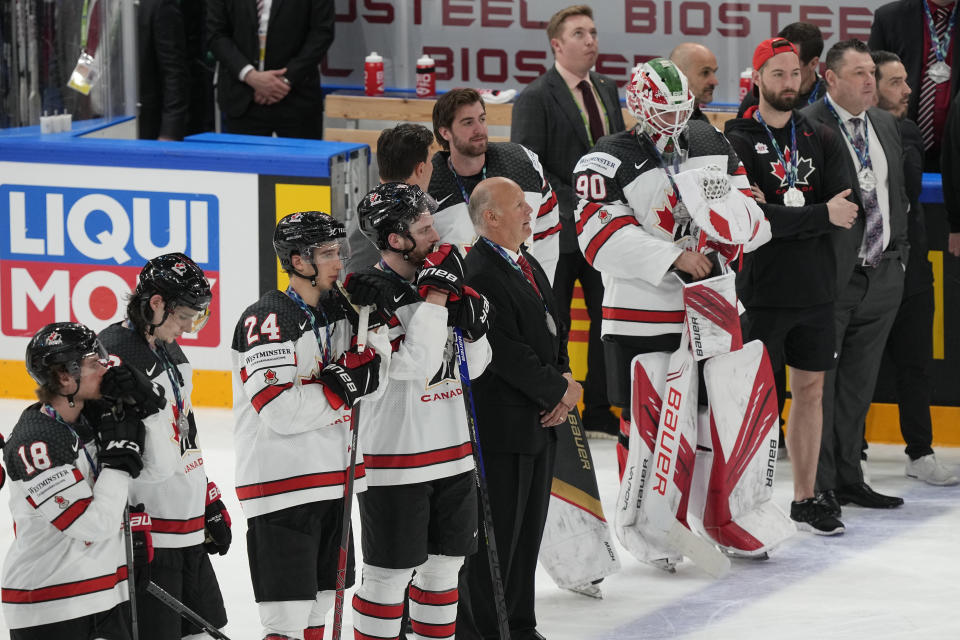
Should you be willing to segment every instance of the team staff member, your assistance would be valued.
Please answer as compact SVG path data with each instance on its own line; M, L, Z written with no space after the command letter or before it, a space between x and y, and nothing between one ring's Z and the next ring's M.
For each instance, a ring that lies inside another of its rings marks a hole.
M112 359L129 365L163 388L174 417L174 436L162 444L171 449L176 462L172 476L161 483L135 479L130 486L131 502L144 504L151 516L155 558L150 567L150 579L217 628L225 627L227 619L220 588L207 553L225 554L231 543L230 517L221 499L218 486L206 477L192 402L192 369L177 341L183 333L194 333L202 328L208 319L211 290L203 271L188 257L180 253L169 253L151 259L141 271L136 289L128 302L126 319L108 327L98 336ZM141 638L162 640L202 634L201 629L152 596L145 594L136 601Z
M793 44L781 37L763 41L753 53L754 81L759 91L759 105L748 109L744 118L728 121L725 133L744 166L774 236L769 243L746 255L738 281L738 293L747 310L749 339L763 340L775 370L790 365L792 400L788 421L787 444L794 474L794 497L789 514L799 528L827 536L844 532L843 524L815 496L814 487L822 427L822 396L825 371L834 367L833 319L837 269L831 236L851 227L857 215L857 206L845 198L850 194L840 140L829 130L813 123L794 108L801 85L801 63Z
M282 268L291 276L287 291L270 291L243 312L235 330L232 347L237 494L248 520L247 547L251 575L265 640L321 640L326 613L334 603L346 473L349 465L351 409L356 401L376 390L391 350L377 332L369 331L367 348L362 354L350 345L357 334L351 309L336 286L346 244L343 224L326 214L314 211L290 214L280 220L274 234L274 247ZM364 471L358 450L355 490L365 489ZM353 583L352 537L345 585Z
M38 384L37 401L23 412L4 447L4 463L10 477L10 504L16 535L4 561L2 584L3 615L12 640L87 640L94 638L129 640L130 616L123 523L131 477L137 479L144 467L145 428L140 416L152 423L169 418L164 400L148 387L122 384L130 379L120 366L107 373L107 353L91 329L75 322L49 324L35 334L26 348L26 370ZM103 400L106 395L136 399L140 407L119 409ZM149 547L146 534L135 534L142 561L148 560Z
M467 284L489 298L498 315L488 335L493 357L486 373L473 384L480 445L483 455L511 638L526 640L542 638L536 630L535 599L535 578L537 559L548 508L557 437L551 428L561 424L578 401L582 388L570 375L566 346L567 332L558 315L548 276L523 245L531 234L532 210L520 186L505 177L483 180L473 191L468 212L480 237L466 258ZM480 535L478 552L468 560L464 578L470 595L460 601L457 637L470 640L498 637L498 626L484 536Z
M470 219L467 208L473 190L479 182L489 177L502 176L509 178L521 186L526 200L537 215L531 230L531 251L541 263L552 283L558 258L560 223L556 197L544 174L538 156L521 145L513 143L488 143L485 103L474 89L453 89L439 98L433 108L433 125L435 137L442 150L432 157L433 170L428 191L438 204L434 222L442 242L456 245L462 250L473 243L477 236Z
M819 73L820 59L824 46L824 42L821 31L816 25L805 22L795 22L784 27L777 35L793 44L797 51L801 64L800 77L800 86L795 101L795 108L800 109L819 100L826 92L826 85ZM737 118L743 118L748 109L757 106L759 98L759 88L754 83L754 89L745 96L738 109Z
M524 89L514 104L510 140L524 146L539 157L545 174L556 195L561 223L559 238L559 257L552 286L564 321L570 326L570 310L575 280L580 282L590 322L584 394L583 424L588 431L616 437L619 430L617 418L611 414L606 392L606 374L600 333L603 286L600 274L585 261L577 243L574 212L577 202L571 177L576 163L600 137L625 129L616 84L611 78L592 71L598 55L598 36L589 5L577 5L560 10L551 17L546 30L555 59L554 66Z
M462 261L455 247L446 244L433 253L438 238L424 193L416 186L388 182L366 195L358 209L362 231L382 250L379 264L350 276L351 289L359 286L355 280L392 290L398 301L388 321L390 340L394 348L382 397L365 402L360 422L368 489L360 497L364 565L362 583L354 597L354 627L359 637L396 638L400 630L404 593L410 580L410 615L414 637L454 637L455 631L458 573L465 557L476 550L477 520L476 485L471 443L456 363L456 351L448 324L462 327L471 377L480 377L490 360L490 346L485 336L491 317L488 301L462 284Z
M719 67L715 55L706 47L698 43L688 42L679 45L672 50L669 58L686 77L695 102L691 120L699 120L709 123L709 119L700 108L713 101L714 91L719 82L716 76Z
M827 374L824 385L824 427L817 473L817 488L828 496L834 510L847 502L870 508L891 508L903 504L902 498L877 493L865 482L861 466L863 427L873 394L884 346L902 296L905 266L908 260L907 225L908 200L905 189L901 136L896 120L891 114L872 106L876 100L875 65L865 44L853 38L833 45L826 55L825 79L828 85L826 98L804 109L804 116L831 128L845 143L843 156L861 214L851 232L834 236L838 267L838 293L834 320L838 357L835 369Z

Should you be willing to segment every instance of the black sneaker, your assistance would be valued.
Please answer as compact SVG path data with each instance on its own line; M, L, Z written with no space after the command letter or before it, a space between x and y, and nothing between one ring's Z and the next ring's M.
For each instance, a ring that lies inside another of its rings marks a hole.
M790 515L798 530L811 532L815 534L828 536L842 534L845 530L843 523L829 512L829 508L814 498L809 498L804 500L791 502L791 511Z
M827 508L829 515L837 518L841 517L842 513L841 506L834 490L827 490L816 494L815 499Z

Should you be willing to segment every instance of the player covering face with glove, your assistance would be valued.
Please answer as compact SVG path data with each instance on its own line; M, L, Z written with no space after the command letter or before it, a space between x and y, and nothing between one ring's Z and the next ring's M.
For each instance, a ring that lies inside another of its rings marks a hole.
M400 631L405 592L416 567L410 588L409 611L415 637L453 636L457 606L457 576L464 556L474 553L477 527L476 485L451 327L459 328L468 341L465 350L471 375L480 375L491 358L486 335L494 314L488 300L464 284L462 255L450 244L434 247L439 239L426 198L418 186L387 182L367 194L358 209L361 232L381 251L378 263L348 277L345 285L355 303L377 305L377 321L386 323L393 349L382 396L366 402L358 425L365 455L368 490L359 496L364 559L362 583L353 599L356 637L396 638Z

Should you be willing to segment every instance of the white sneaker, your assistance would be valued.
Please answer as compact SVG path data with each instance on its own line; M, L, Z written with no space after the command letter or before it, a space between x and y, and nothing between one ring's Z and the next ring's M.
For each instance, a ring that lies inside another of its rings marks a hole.
M939 486L951 486L960 483L960 478L948 467L942 464L936 459L935 454L929 454L914 460L909 460L906 465L905 474L907 477L919 479L929 484Z

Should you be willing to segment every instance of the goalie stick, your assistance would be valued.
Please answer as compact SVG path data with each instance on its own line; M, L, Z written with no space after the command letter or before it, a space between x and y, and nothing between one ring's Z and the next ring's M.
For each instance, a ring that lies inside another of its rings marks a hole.
M358 442L359 414L360 399L354 402L351 414L351 437L350 460L346 475L344 486L344 507L341 525L342 529L338 562L332 638L337 640L341 639L346 573L350 540L353 493L356 465L356 454ZM366 338L369 316L371 309L368 305L358 308L350 303L358 311L357 347L358 353L362 353L366 347ZM338 282L344 297L346 293Z
M494 594L494 603L497 615L500 640L510 640L509 622L506 609L505 594L500 570L500 566L493 526L493 518L479 438L475 409L463 337L460 328L454 327L453 333L457 350L457 357L468 427L474 454L477 480L483 515L483 523L486 540L487 554Z
M145 590L171 609L175 611L184 618L200 628L211 637L217 640L230 640L230 638L220 631L214 626L162 588L153 581L149 581Z

